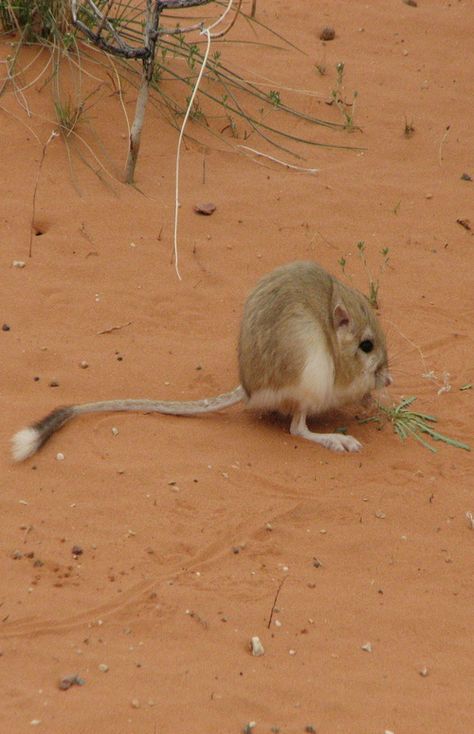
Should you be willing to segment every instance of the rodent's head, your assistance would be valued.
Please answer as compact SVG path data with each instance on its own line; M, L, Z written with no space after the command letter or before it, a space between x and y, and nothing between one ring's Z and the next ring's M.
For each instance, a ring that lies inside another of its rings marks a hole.
M388 369L388 361L385 336L375 313L366 298L357 291L344 287L334 292L332 319L337 340L335 386L342 399L359 400L374 390L386 387L393 382Z

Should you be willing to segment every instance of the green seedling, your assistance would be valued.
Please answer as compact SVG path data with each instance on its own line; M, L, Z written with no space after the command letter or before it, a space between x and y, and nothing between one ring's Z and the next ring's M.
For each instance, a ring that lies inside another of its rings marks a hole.
M275 90L271 90L269 93L269 98L271 102L274 107L279 107L281 104L281 100L279 92Z
M192 105L190 112L190 119L197 121L202 121L207 125L207 121L204 113L200 105L199 99L196 97ZM185 100L188 106L192 95L189 95Z
M62 136L69 137L74 131L78 124L83 113L83 102L79 105L75 105L69 97L66 102L56 101L54 104L56 116Z
M343 61L336 64L336 84L331 93L332 102L336 105L345 120L344 124L344 128L350 131L354 131L354 120L356 101L358 96L358 92L354 90L352 102L347 102L342 94L345 65Z
M379 309L378 297L380 284L379 279L373 277L368 265L365 252L366 250L366 246L364 241L359 241L357 244L357 249L367 275L369 283L369 287L368 300L374 309ZM380 253L383 258L383 262L380 268L380 273L384 272L389 260L389 248L381 248Z
M199 52L199 47L195 44L190 44L189 47L189 55L187 59L187 61L188 65L191 70L194 70L196 63L196 59Z
M360 423L375 422L381 423L390 422L395 432L403 442L411 436L434 454L438 450L423 437L428 435L433 441L445 443L456 448L471 451L471 447L465 443L442 434L434 429L433 424L437 422L437 417L411 410L411 406L416 400L415 395L400 399L399 405L386 406L376 403L380 414L361 420Z

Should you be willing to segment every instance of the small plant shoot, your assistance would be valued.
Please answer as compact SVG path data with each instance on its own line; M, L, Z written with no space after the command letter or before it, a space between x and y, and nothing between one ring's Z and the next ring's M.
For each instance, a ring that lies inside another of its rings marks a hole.
M425 435L436 442L441 442L471 452L471 447L463 442L445 435L436 430L433 425L437 422L437 417L415 411L411 407L416 400L416 396L409 396L401 399L399 403L391 406L386 406L378 402L377 406L379 414L360 421L360 423L375 422L382 424L387 422L391 423L395 432L403 442L410 437L435 454L437 449L425 439Z

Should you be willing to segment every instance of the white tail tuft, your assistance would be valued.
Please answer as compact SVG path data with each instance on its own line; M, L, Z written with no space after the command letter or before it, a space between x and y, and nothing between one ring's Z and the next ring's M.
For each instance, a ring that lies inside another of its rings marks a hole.
M18 462L22 461L31 456L37 451L40 445L40 431L33 427L27 427L16 433L12 438L12 451L13 459Z

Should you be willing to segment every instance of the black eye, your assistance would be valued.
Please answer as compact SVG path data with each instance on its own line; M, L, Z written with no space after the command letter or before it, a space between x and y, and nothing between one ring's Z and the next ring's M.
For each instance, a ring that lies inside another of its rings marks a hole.
M374 346L373 342L370 340L364 340L359 344L359 348L365 353L369 353L373 350Z

